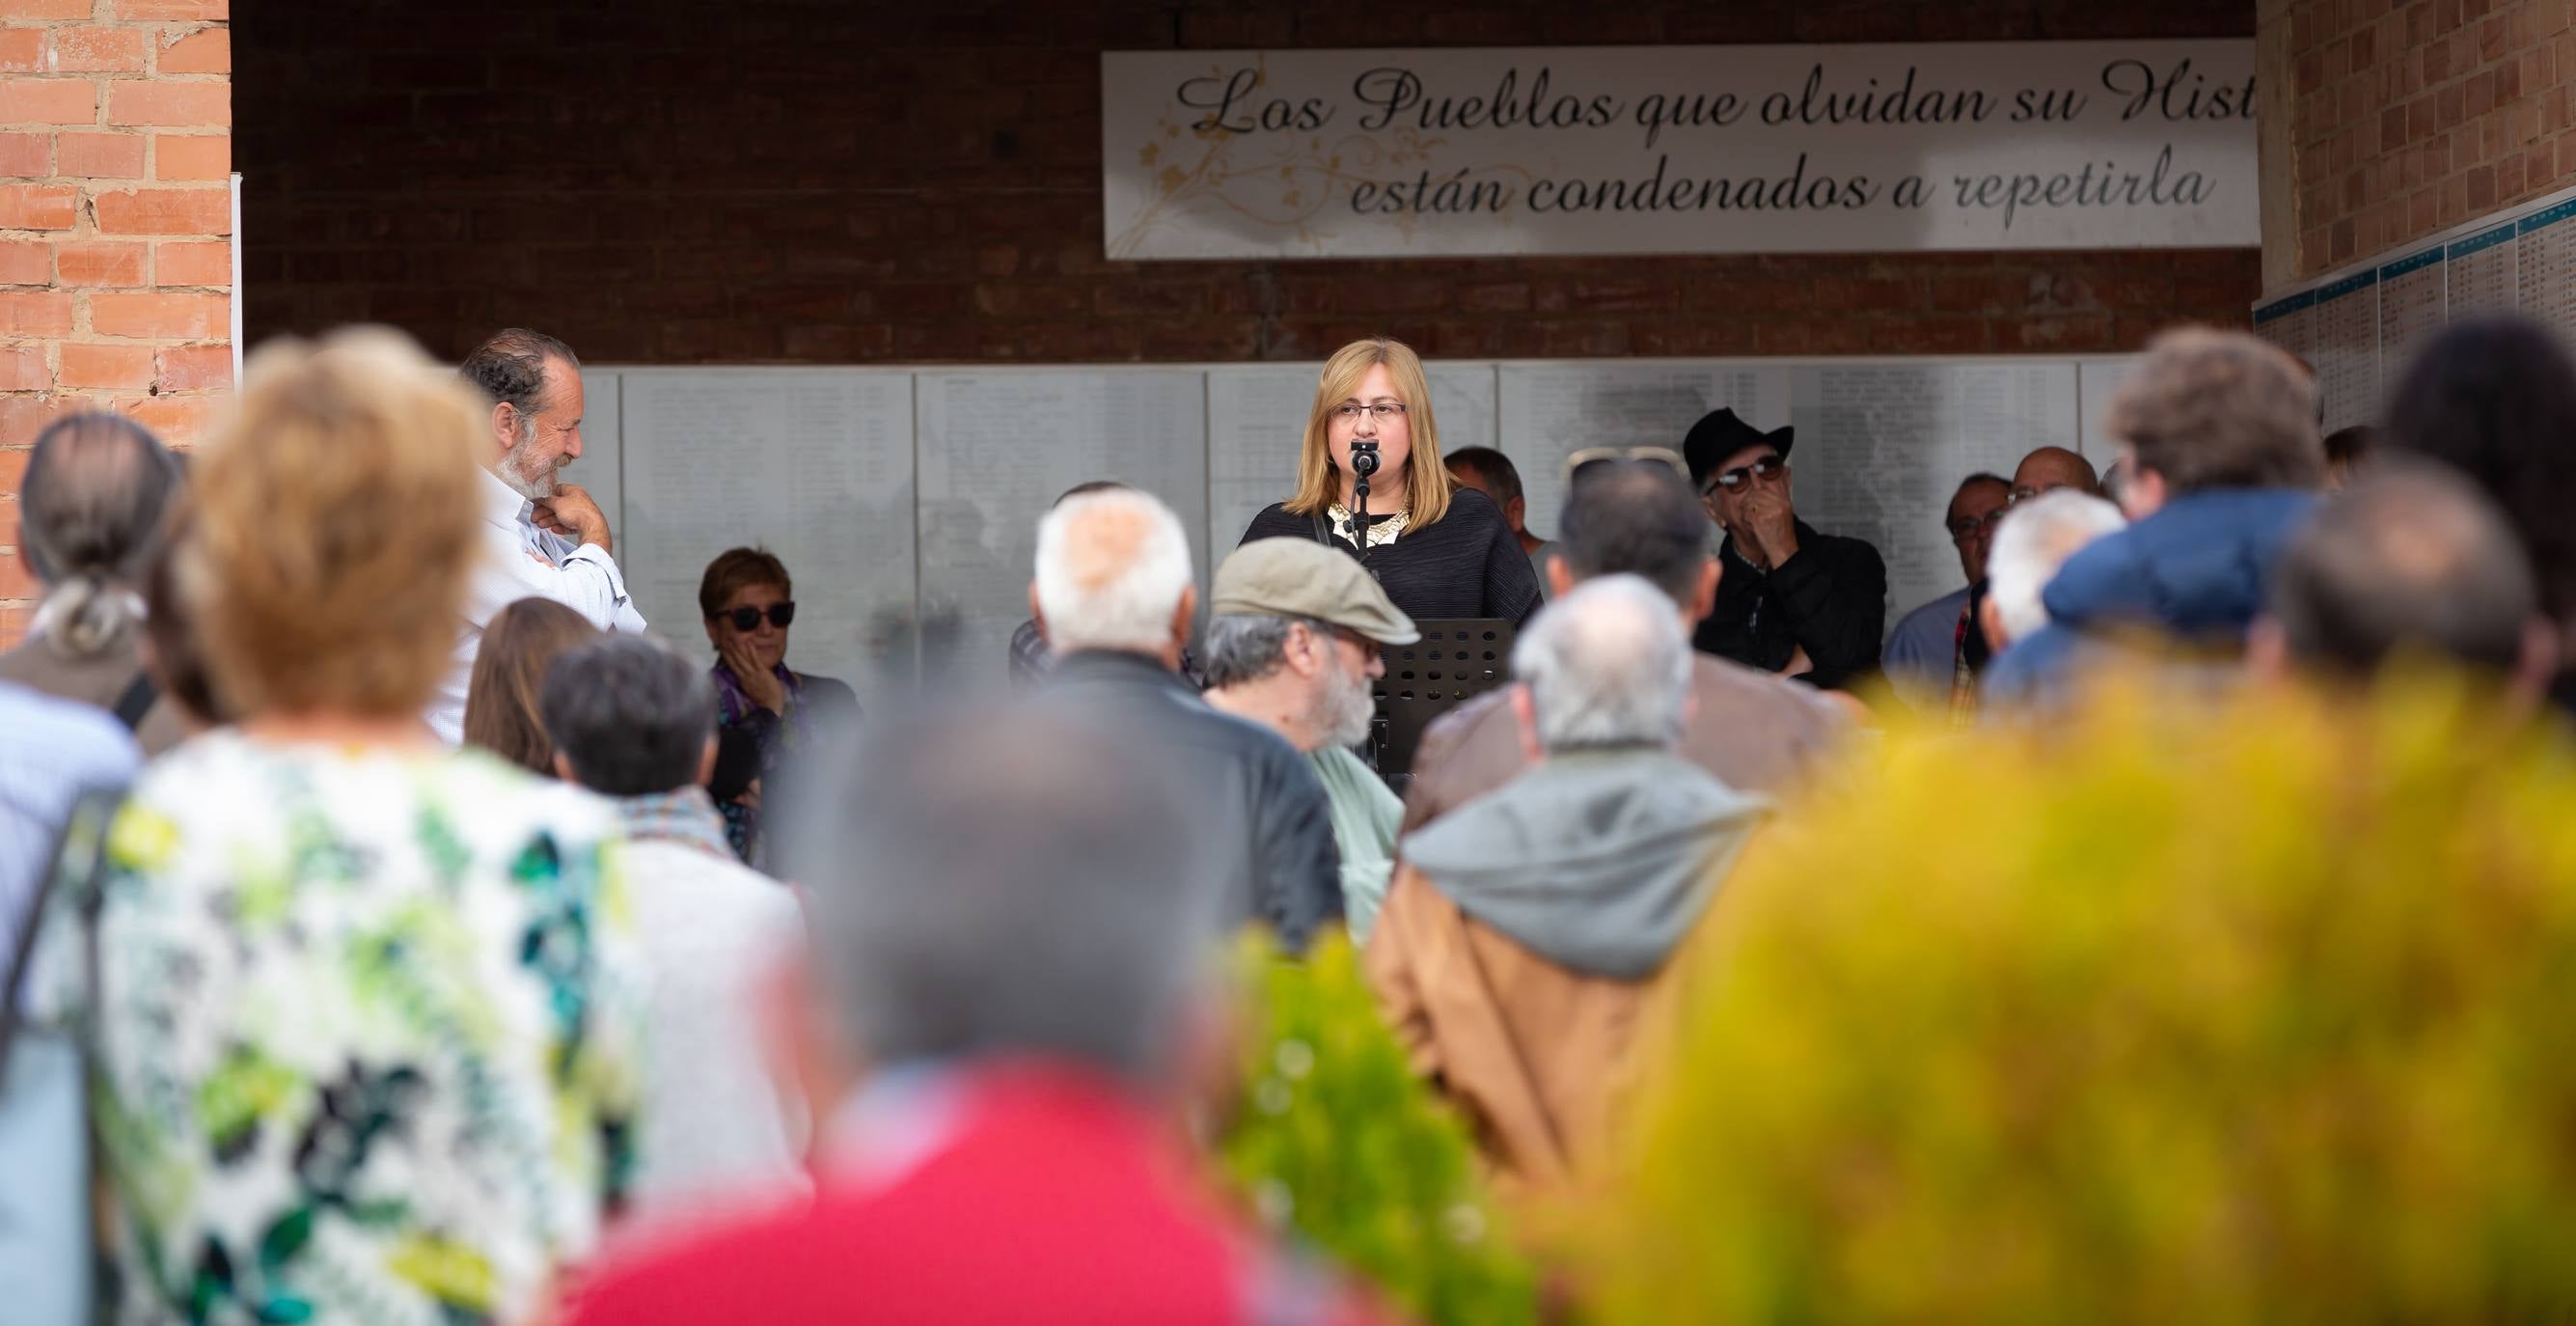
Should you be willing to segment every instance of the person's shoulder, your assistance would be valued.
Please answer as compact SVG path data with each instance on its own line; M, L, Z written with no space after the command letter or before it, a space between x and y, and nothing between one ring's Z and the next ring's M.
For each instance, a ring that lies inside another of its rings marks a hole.
M60 698L20 685L0 682L0 732L6 732L9 747L42 755L44 766L74 780L130 777L142 760L133 738L112 716L95 707Z
M1249 522L1239 543L1247 543L1260 538L1279 537L1311 537L1312 518L1290 512L1285 502L1275 502L1264 508Z
M1693 651L1693 690L1700 695L1704 713L1717 717L1707 702L1712 696L1796 716L1821 729L1838 730L1849 725L1849 717L1843 707L1810 685L1701 651Z
M1883 568L1884 558L1878 548L1866 538L1853 535L1823 532L1819 535L1828 550L1846 562L1855 565L1866 564Z
M511 844L540 843L556 854L595 851L601 843L620 836L614 807L602 797L578 786L538 775L484 751L469 747L432 755L418 762L422 790L456 817L487 829L494 840Z
M779 1308L778 1291L784 1286L794 1296L831 1296L825 1286L785 1270L805 1260L808 1246L827 1221L825 1203L785 1207L740 1216L684 1234L646 1240L616 1253L568 1300L566 1318L570 1326L638 1326L730 1319L751 1302Z
M855 711L859 708L855 690L846 682L830 677L799 673L807 701L818 708L836 711Z
M1439 523L1443 525L1455 520L1462 529L1484 531L1506 524L1503 515L1490 499L1477 490L1461 486L1453 489L1447 511Z

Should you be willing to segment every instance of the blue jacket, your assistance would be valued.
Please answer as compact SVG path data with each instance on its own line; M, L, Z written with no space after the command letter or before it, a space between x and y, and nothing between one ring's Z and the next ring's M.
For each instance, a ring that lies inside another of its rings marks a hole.
M2071 681L2081 656L2107 645L2112 628L2145 627L2182 642L2239 644L2266 603L2273 565L2317 503L2314 493L2269 488L2210 490L2175 499L2153 515L2093 543L2068 560L2042 594L2051 624L2008 648L1995 661L1981 684L1981 696L2002 706L2047 698Z

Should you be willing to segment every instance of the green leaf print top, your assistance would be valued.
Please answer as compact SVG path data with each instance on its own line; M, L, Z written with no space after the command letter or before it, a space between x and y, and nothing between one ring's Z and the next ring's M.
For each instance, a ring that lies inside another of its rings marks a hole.
M120 1319L446 1326L524 1319L547 1299L555 1269L588 1255L631 1170L639 1085L637 995L608 804L480 754L266 743L219 731L183 746L149 768L109 832L99 936L98 1043L91 1047L92 1114L114 1200ZM84 997L78 925L65 889L48 919L32 994L40 1016L66 1018Z

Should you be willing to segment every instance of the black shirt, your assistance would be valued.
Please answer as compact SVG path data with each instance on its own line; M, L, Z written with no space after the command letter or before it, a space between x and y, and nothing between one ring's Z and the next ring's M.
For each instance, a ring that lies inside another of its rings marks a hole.
M1714 608L1694 634L1696 649L1768 672L1779 672L1803 646L1814 668L1796 679L1827 689L1845 689L1878 667L1887 589L1883 560L1873 547L1861 539L1824 535L1800 520L1794 525L1800 550L1767 573L1738 554L1730 536L1719 551L1723 572Z
M1446 514L1432 525L1410 527L1392 542L1371 548L1365 560L1392 602L1415 620L1500 619L1522 624L1541 603L1535 568L1498 510L1481 493L1463 488L1454 492ZM1283 504L1272 504L1252 520L1241 542L1270 537L1319 538L1319 518L1288 513ZM1326 531L1321 540L1355 558L1359 551L1348 541Z

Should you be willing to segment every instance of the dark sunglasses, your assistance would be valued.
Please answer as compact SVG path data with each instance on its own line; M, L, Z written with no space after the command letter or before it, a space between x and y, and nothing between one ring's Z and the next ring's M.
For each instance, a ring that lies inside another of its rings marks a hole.
M1749 480L1759 479L1766 480L1786 467L1785 461L1775 455L1758 459L1746 465L1725 471L1714 476L1707 491L1723 488L1731 492L1743 487Z
M764 614L772 625L783 629L791 626L796 614L796 605L791 601L773 605L765 611L756 607L740 607L714 616L728 620L737 631L748 632L757 628Z

